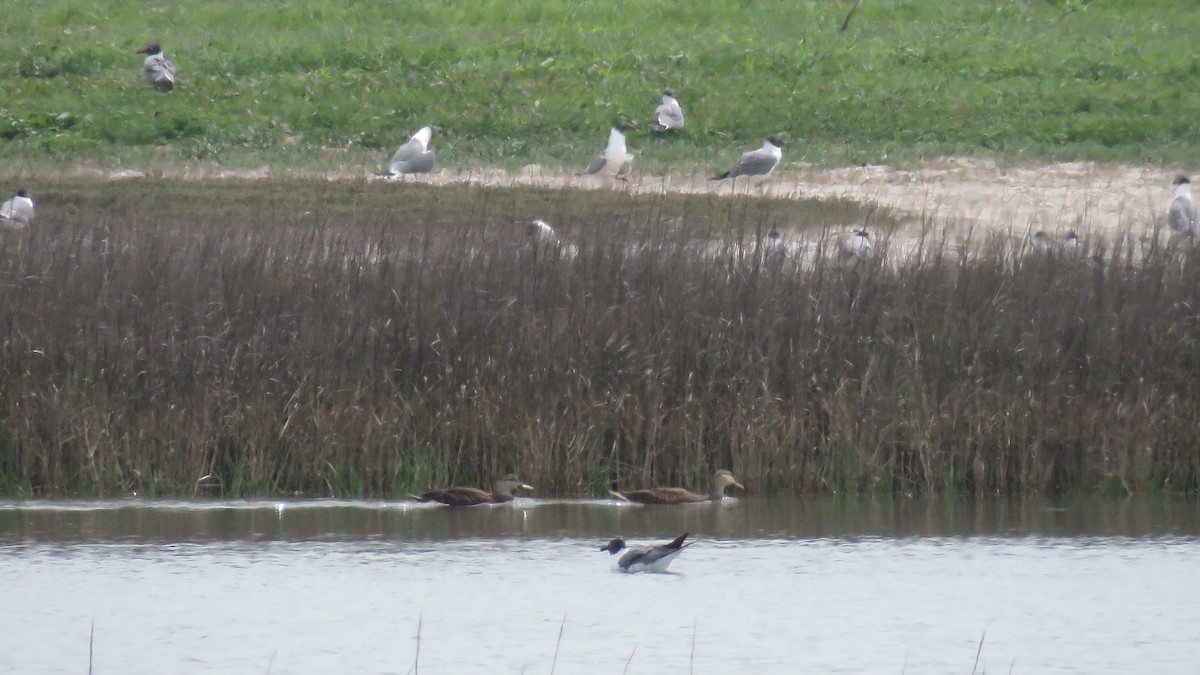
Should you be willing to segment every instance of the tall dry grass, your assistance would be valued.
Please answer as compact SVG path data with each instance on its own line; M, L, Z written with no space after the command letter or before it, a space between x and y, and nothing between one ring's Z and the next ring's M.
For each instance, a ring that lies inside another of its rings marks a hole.
M1191 490L1197 487L1200 393L1197 312L1200 260L1178 245L1134 251L1125 241L1095 243L1083 262L1053 255L1018 255L1004 239L979 237L970 256L931 238L918 248L847 267L824 226L866 218L848 205L554 192L327 184L212 184L171 188L135 183L75 192L63 187L59 209L44 208L34 229L0 238L0 489L10 494L392 495L439 483L489 484L493 476L514 470L546 495L601 494L611 483L707 485L714 468L730 467L751 490L778 492L1002 493ZM529 244L524 225L534 215L547 217L574 247ZM767 230L781 226L806 248L766 255L756 246Z

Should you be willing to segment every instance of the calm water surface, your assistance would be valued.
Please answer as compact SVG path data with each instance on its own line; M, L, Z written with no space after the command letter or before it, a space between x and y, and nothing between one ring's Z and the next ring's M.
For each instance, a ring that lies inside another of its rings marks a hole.
M551 673L928 673L1195 673L1200 658L1200 504L1175 500L1110 502L774 500L747 498L689 507L639 507L600 501L534 501L458 510L397 502L0 502L0 673L86 673L92 625L94 673ZM638 542L667 540L685 530L697 539L665 574L622 575L599 546L616 534Z

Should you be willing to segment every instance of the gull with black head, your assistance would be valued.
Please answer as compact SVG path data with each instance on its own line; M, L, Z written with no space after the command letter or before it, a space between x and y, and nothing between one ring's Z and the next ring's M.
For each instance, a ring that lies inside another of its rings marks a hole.
M767 138L762 147L743 153L734 167L710 180L736 179L741 176L762 180L769 177L781 161L782 155L782 147L786 144L779 134L772 134Z
M645 572L665 572L671 563L689 544L684 543L689 534L685 533L668 543L647 546L627 547L625 541L621 538L615 538L599 549L614 555L624 550L625 552L618 561L619 570L630 573Z
M29 224L33 220L35 203L26 189L22 188L17 191L15 196L0 205L0 220L10 221L21 226Z
M663 91L662 102L655 110L650 126L653 131L660 132L666 132L680 130L686 125L684 115L674 90L668 88Z
M626 141L623 131L635 128L630 122L620 121L610 129L609 141L605 149L593 159L585 171L583 175L600 176L606 176L613 179L627 180L634 156L627 151Z
M1176 189L1168 211L1168 226L1173 231L1190 238L1195 237L1197 222L1197 210L1193 202L1190 190L1190 179L1185 176L1178 176L1174 182Z
M176 80L177 71L174 63L164 57L160 43L154 42L135 53L146 54L144 61L144 77L147 83L164 92L172 91Z

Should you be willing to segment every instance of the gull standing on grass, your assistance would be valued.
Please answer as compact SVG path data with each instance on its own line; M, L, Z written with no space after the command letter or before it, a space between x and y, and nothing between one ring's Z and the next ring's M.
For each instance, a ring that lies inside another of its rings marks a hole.
M656 109L650 125L653 131L664 132L682 129L685 124L684 114L673 90L668 88L663 91L662 102Z
M176 78L176 66L163 56L160 43L154 42L135 53L147 55L144 60L144 75L146 82L161 91L167 92L172 91Z
M618 560L618 566L622 571L630 573L645 572L665 572L670 564L686 546L683 541L690 535L685 533L669 543L640 547L626 547L625 541L620 538L615 538L608 544L599 549L614 555L623 550L628 551Z
M611 128L607 147L592 161L585 171L585 175L607 176L611 178L626 180L631 167L634 156L627 152L626 141L623 131L634 128L632 124L622 121Z
M433 136L441 131L440 127L432 125L423 127L404 144L399 147L390 159L388 172L377 176L395 177L407 174L428 173L432 171L435 165L436 151L428 147Z
M0 220L11 221L24 225L30 223L34 216L34 201L29 195L26 189L20 188L14 197L4 202L0 207Z
M762 179L768 178L781 160L784 143L779 134L772 134L766 140L761 148L744 153L732 169L709 180L720 180L742 176L755 177Z
M1168 226L1172 230L1190 238L1195 236L1197 223L1197 211L1192 199L1190 189L1190 180L1185 176L1180 176L1173 182L1177 187L1168 212Z

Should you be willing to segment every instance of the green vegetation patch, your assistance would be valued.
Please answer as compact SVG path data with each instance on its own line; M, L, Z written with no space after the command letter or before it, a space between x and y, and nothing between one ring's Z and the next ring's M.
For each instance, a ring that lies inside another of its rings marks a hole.
M513 470L548 495L605 494L610 484L705 484L715 468L731 468L753 492L1039 494L1186 491L1200 487L1194 411L1200 403L1200 260L1189 248L1097 241L1081 258L1016 254L1005 239L985 241L970 256L929 239L916 255L887 256L888 214L838 202L453 187L346 181L140 181L29 185L44 200L34 228L0 233L0 327L0 490L18 494L402 495L416 487L445 483L482 484ZM840 251L838 235L858 225L872 229L879 256L854 263ZM552 222L554 238L530 236L533 216ZM782 230L785 248L767 247L771 229Z
M656 172L723 165L774 131L789 134L784 164L901 163L933 155L983 155L1019 159L1091 159L1187 165L1197 156L1200 56L1193 47L1200 16L1189 4L1161 1L948 3L935 0L867 0L845 33L837 31L851 3L749 1L721 2L517 0L469 2L242 3L189 0L154 6L50 0L7 7L0 40L0 158L32 167L69 159L115 163L144 161L146 146L171 145L180 160L320 166L325 148L347 150L341 159L370 165L424 124L437 123L447 131L437 143L446 166L541 164L581 168L604 144L608 126L621 117L642 123L629 141L642 169ZM181 71L176 92L160 95L142 82L140 46L158 39ZM689 124L676 138L651 138L645 123L665 86L678 90Z

